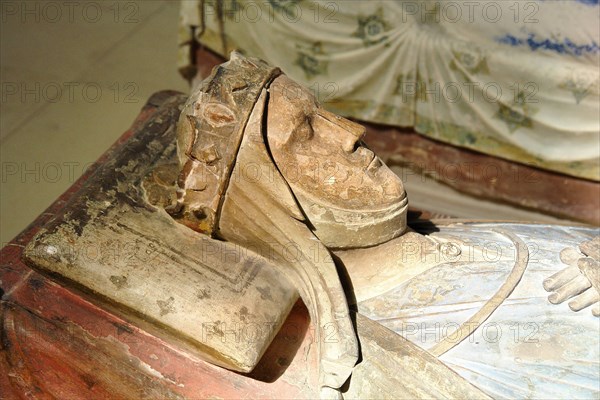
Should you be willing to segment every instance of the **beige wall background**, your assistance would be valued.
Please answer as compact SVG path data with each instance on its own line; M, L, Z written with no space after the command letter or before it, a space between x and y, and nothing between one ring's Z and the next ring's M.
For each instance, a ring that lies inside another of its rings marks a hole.
M154 92L165 89L188 91L188 84L178 75L176 63L179 1L116 1L111 0L67 2L7 1L0 2L0 74L2 89L0 116L1 167L0 239L4 245L24 228L74 182L89 164L105 151L131 124L148 97Z

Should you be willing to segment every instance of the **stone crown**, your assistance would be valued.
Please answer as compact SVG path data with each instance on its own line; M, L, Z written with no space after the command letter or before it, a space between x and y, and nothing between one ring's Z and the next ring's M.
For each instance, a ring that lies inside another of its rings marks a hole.
M214 236L218 236L218 218L223 196L226 190L248 119L261 92L275 77L281 74L280 70L257 58L248 58L236 52L232 52L228 62L215 67L210 75L194 91L184 106L177 127L177 141L179 162L181 170L178 180L178 193L177 216L184 224L197 231Z

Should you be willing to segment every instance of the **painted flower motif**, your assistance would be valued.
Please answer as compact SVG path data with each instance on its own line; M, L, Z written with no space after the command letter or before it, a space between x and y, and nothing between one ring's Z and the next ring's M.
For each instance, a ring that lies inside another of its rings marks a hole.
M471 145L477 142L477 138L473 133L469 132L466 132L462 137L462 142L466 144L470 144Z
M315 76L325 74L327 73L328 62L317 56L324 54L323 53L320 42L317 42L306 48L298 50L298 55L295 64L299 66L304 72L308 80L312 79Z
M461 53L463 54L459 54L459 62L468 68L473 69L471 68L476 68L480 61L481 61L481 57L475 57L475 55L471 53Z
M523 91L520 91L511 105L507 105L501 103L495 117L505 122L510 132L513 133L520 128L532 128L533 122L531 118L538 110L528 104L526 100L527 96Z
M528 117L522 113L513 109L510 107L505 105L501 105L498 113L500 118L510 125L521 126L526 126L530 127L531 125ZM511 131L515 131L515 128L511 126Z
M385 41L387 38L386 32L389 28L389 24L383 18L383 9L378 9L376 13L368 16L358 16L358 27L352 36L361 38L366 46L373 45Z
M459 44L452 51L454 58L450 63L450 68L454 70L465 70L472 74L479 73L489 73L486 57L479 47L468 47L463 44Z
M319 61L314 57L310 55L303 53L299 53L298 63L304 71L311 75L315 75L319 73Z
M373 38L378 36L385 31L384 22L376 16L369 16L364 23L364 30L367 37Z
M597 76L586 74L576 74L573 72L571 76L561 82L558 87L567 91L571 92L575 100L576 104L578 104L591 93L598 94L599 90L599 80Z

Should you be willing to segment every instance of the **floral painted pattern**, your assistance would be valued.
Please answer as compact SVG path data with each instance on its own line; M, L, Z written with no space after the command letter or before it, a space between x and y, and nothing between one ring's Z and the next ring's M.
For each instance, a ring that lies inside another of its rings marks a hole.
M577 105L590 94L598 95L599 92L600 80L598 76L593 74L579 74L573 73L573 74L561 82L558 86L560 88L571 92Z
M322 45L320 42L316 42L311 46L297 46L300 48L298 51L296 60L294 64L298 66L303 70L307 80L312 80L315 76L320 75L327 74L327 70L328 64L327 59L322 50Z
M454 57L449 64L450 69L457 71L461 71L465 70L470 74L489 74L489 68L487 64L487 58L479 48L475 47L468 48L461 45L462 48L453 49L452 53Z
M533 124L531 116L537 112L537 109L527 102L527 93L520 91L511 105L507 105L500 103L498 112L496 113L495 117L501 120L507 125L509 132L513 133L520 128L532 128Z
M383 11L380 7L375 13L367 16L357 16L358 28L352 35L362 39L365 46L369 46L384 42L387 38L386 32L390 29L390 25L384 20Z

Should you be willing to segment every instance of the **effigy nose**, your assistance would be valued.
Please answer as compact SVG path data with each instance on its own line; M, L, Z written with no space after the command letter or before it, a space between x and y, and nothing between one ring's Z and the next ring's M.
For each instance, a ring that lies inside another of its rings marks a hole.
M317 111L317 115L328 123L328 130L330 130L330 135L336 140L340 142L343 150L348 153L352 153L356 150L359 143L366 133L366 129L361 125L332 113L324 109L320 108Z

